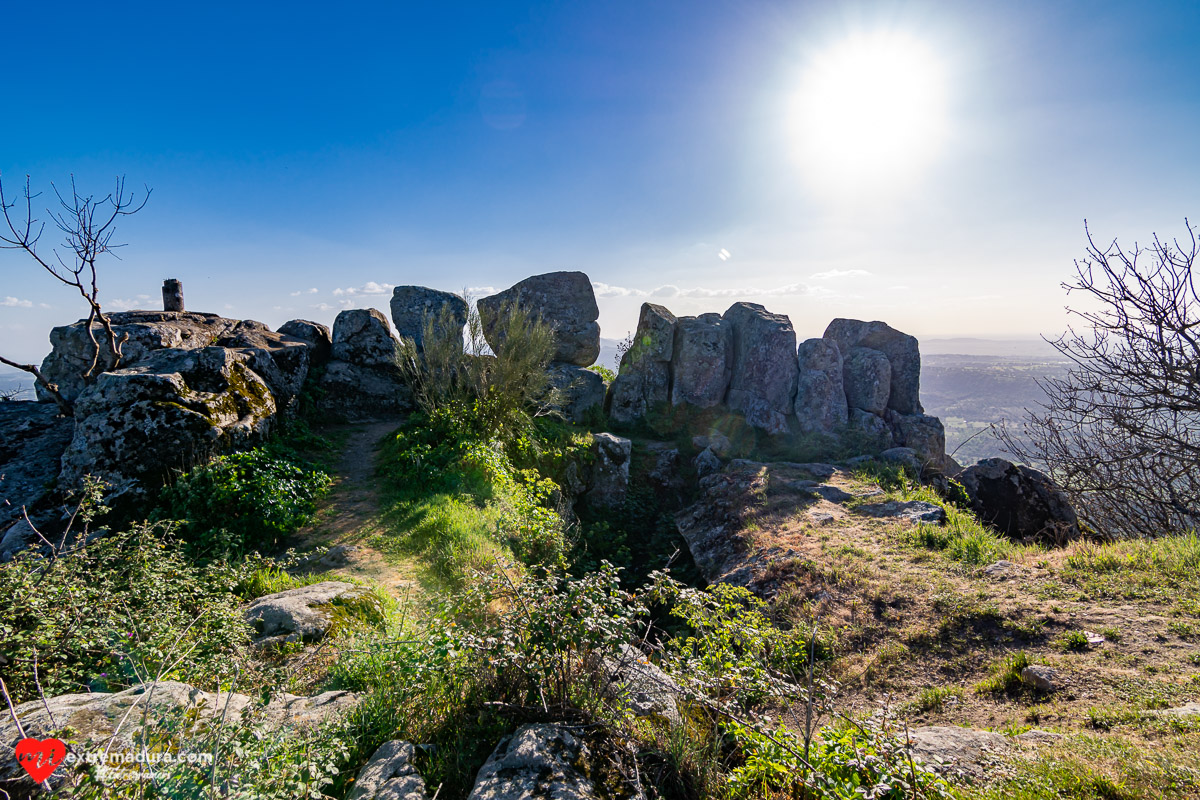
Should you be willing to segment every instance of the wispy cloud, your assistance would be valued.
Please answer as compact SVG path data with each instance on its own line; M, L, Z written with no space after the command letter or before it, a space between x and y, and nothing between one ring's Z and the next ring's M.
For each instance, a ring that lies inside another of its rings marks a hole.
M33 304L32 301L10 296L6 296L0 302L0 306L9 307L32 308Z
M650 290L645 290L611 285L594 281L593 287L598 297L645 297L669 299L674 298L726 298L745 297L804 296L814 293L814 288L798 283L772 288L744 287L718 289L703 287L682 288L672 284L662 285Z
M810 276L810 279L819 281L826 280L832 280L848 278L869 277L872 273L866 270L858 269L841 270L835 269L829 271L817 273Z
M369 281L361 287L335 288L332 295L336 296L377 295L389 294L395 287L391 284Z
M295 297L300 296L303 294L318 294L318 288L311 288L303 291L299 290L290 293L290 296Z
M333 309L333 306L324 302L312 305L313 309L321 311L328 311Z

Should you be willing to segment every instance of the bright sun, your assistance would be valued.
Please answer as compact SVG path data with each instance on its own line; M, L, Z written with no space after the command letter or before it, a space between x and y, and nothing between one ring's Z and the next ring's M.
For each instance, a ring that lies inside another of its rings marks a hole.
M945 71L934 53L919 41L897 33L877 33L851 37L818 55L810 62L793 108L793 125L801 145L799 153L806 173L818 183L840 189L887 188L918 172L935 155L942 142L946 127Z

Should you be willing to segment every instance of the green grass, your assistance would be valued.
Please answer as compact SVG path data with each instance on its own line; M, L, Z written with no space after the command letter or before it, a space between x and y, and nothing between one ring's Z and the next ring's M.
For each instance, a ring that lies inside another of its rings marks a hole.
M1152 599L1174 603L1187 598L1200 598L1200 535L1190 534L1154 539L1126 540L1102 544L1083 544L1066 559L1061 574L1062 579L1079 587L1088 597L1110 599Z
M911 703L911 709L920 712L941 712L951 699L961 699L965 691L960 687L942 687L930 687L921 691Z
M980 694L1006 694L1010 695L1019 693L1024 687L1021 675L1022 670L1034 663L1028 653L1021 651L1005 658L992 666L990 676L975 686L976 692Z

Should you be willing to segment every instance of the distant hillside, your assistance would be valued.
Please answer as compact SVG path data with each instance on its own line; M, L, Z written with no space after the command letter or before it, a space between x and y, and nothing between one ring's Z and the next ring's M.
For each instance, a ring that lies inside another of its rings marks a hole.
M33 389L34 383L32 377L25 373L6 369L0 373L0 394L6 393L11 390L16 389L23 389L26 391L17 399L25 399L29 400L34 399Z
M920 340L920 348L923 355L948 355L953 354L975 356L1015 357L1034 358L1053 358L1058 356L1058 352L1049 344L1041 339L1000 340L962 337L924 339Z

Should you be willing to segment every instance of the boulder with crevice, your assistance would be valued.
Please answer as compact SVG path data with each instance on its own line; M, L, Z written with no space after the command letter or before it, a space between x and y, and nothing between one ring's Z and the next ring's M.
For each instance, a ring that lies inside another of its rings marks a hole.
M921 362L918 342L915 337L898 331L881 321L866 322L858 320L840 318L832 321L822 337L835 341L844 356L853 348L862 347L882 353L887 359L890 369L890 389L887 399L887 406L901 414L919 414L924 412L919 399Z
M709 313L693 317L680 317L676 320L671 368L670 400L672 405L688 404L700 408L709 408L723 404L729 386L732 351L731 327L719 314Z
M309 357L310 365L315 367L325 364L332 356L332 335L329 327L313 321L301 319L294 319L285 323L277 329L278 333L288 336L303 342L309 347Z
M349 800L427 800L428 794L424 780L413 764L417 750L413 744L398 740L392 740L381 745L357 774Z
M596 508L618 508L625 500L629 487L630 464L632 453L632 440L609 433L593 434L592 450L594 457L588 489L583 498L590 505Z
M873 349L861 347L852 347L847 350L843 366L843 382L849 408L861 410L882 418L887 409L891 383L891 368L887 358L881 353Z
M794 410L800 431L812 433L832 433L848 423L848 407L844 384L844 367L842 355L836 343L829 339L815 338L802 342L798 348L798 364L799 370Z

